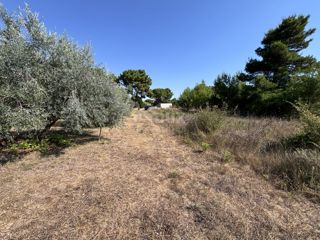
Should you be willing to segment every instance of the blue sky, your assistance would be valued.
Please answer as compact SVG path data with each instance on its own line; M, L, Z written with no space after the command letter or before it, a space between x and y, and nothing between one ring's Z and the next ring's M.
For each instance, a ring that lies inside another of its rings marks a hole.
M176 98L188 86L192 86L204 79L208 84L212 84L215 77L222 72L234 73L243 70L248 58L255 56L254 51L260 44L261 39L266 31L280 23L282 18L294 14L311 14L309 27L319 27L319 31L313 36L314 40L304 54L311 54L320 59L320 0L168 0L55 0L49 1L29 0L25 1L15 0L0 0L6 8L12 11L27 2L34 11L38 12L49 30L61 33L65 32L77 42L82 45L88 43L92 46L96 61L117 75L127 69L145 69L154 81L152 87L169 87L174 91Z

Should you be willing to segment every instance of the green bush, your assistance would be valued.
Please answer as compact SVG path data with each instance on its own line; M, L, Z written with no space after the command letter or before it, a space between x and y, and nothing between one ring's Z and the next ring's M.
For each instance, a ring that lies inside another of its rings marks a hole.
M222 111L218 110L212 110L214 111L206 110L202 110L192 115L190 119L189 119L184 127L183 132L186 135L193 140L199 140L203 139L207 136L209 136L213 134L222 124L224 118L224 114Z
M301 122L304 124L304 131L302 135L296 138L300 139L299 140L302 145L306 146L311 146L319 148L320 140L320 116L317 114L310 111L306 105L300 103L295 106L299 114Z

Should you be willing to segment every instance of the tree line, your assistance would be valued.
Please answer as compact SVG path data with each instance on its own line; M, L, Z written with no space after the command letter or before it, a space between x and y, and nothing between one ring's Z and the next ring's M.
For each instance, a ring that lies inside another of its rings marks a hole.
M214 81L213 86L208 86L203 82L191 89L189 88L185 89L178 100L179 106L186 110L216 106L223 107L241 114L285 116L292 114L294 110L293 103L300 102L307 105L316 111L319 110L320 98L320 64L314 56L304 56L301 51L306 50L312 40L310 37L316 30L315 28L307 29L309 17L300 15L286 18L275 28L268 31L261 42L262 46L256 49L257 59L250 59L247 63L244 71L232 76L226 73L219 75Z
M307 29L307 27L310 16L294 15L284 19L276 28L268 30L261 42L261 46L256 49L257 59L251 59L246 63L244 71L233 75L223 73L215 78L212 86L206 85L204 81L198 84L193 88L186 88L177 100L172 98L172 91L168 88L151 89L152 80L144 70L126 70L117 78L117 82L126 88L136 105L141 107L147 104L155 105L162 102L171 102L175 105L185 110L198 109L210 107L214 107L224 108L242 115L273 116L291 116L295 111L294 104L298 102L306 105L315 111L319 110L320 102L320 64L314 56L303 56L303 50L307 49L312 39L311 37L316 30L315 28Z

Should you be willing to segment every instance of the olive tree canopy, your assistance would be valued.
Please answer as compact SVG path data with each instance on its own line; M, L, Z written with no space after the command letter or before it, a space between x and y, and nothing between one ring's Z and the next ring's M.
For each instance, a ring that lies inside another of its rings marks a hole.
M10 139L14 134L18 135L24 132L38 134L48 129L59 119L63 119L66 129L73 131L80 131L82 127L101 127L114 125L131 110L131 102L127 93L116 84L111 74L95 64L89 47L79 47L65 35L61 36L47 31L43 23L39 21L38 16L27 7L14 15L8 13L2 6L0 10L0 19L1 23L0 36L0 139Z

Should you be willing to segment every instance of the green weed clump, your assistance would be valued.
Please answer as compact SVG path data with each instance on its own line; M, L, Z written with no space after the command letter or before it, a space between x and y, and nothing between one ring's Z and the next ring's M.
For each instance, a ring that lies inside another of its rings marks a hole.
M320 117L319 115L315 113L310 111L307 106L302 104L297 104L296 108L300 116L300 120L304 125L304 131L302 135L301 140L304 145L312 145L318 148L320 148L319 146L320 142Z
M17 153L20 151L36 151L45 152L49 150L49 148L54 147L62 147L62 148L71 146L72 144L72 140L67 138L67 136L57 133L53 133L55 134L50 135L44 139L41 140L37 139L30 139L20 140L15 142L10 145L9 146L9 150L12 152Z
M35 139L30 139L26 140L22 140L18 142L14 143L10 145L9 149L14 152L18 152L19 150L23 150L40 151L45 151L48 149L49 145L47 140L40 140L42 141Z
M320 150L320 115L310 110L308 106L299 102L297 105L294 105L299 115L300 121L303 127L300 132L294 135L283 140L283 143L287 148L295 150L296 149L316 149Z
M58 134L53 134L49 137L48 141L52 144L53 144L59 147L67 147L71 145L72 145L72 141L62 134L60 134L56 133Z

